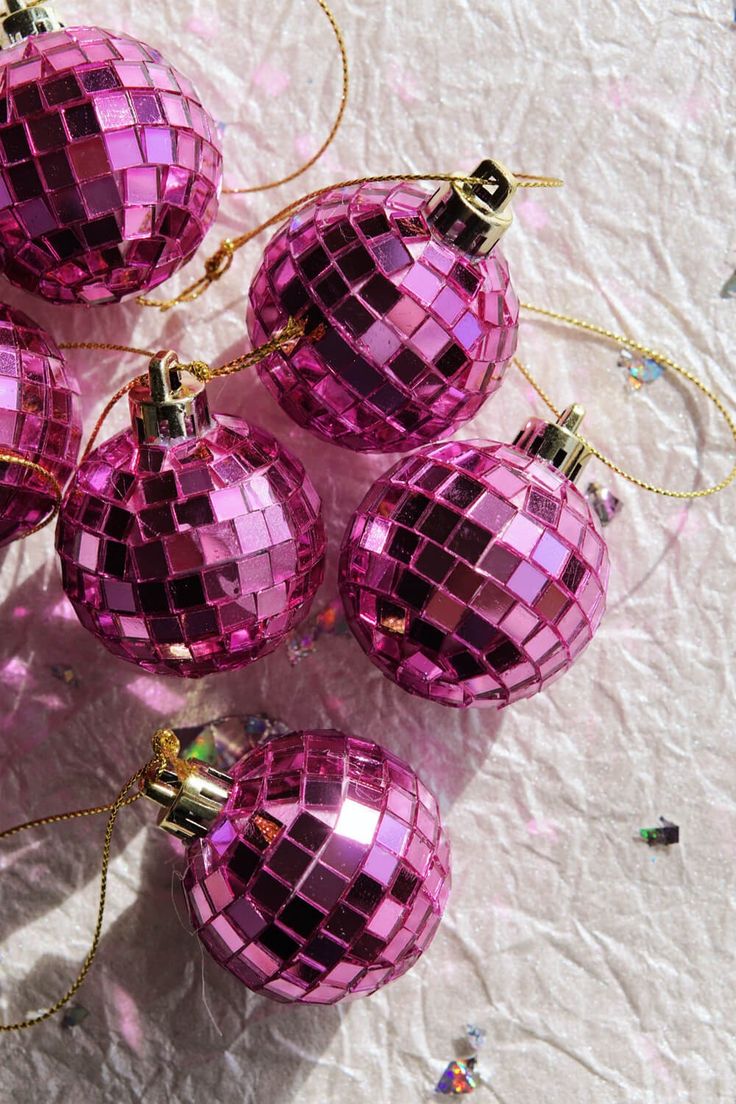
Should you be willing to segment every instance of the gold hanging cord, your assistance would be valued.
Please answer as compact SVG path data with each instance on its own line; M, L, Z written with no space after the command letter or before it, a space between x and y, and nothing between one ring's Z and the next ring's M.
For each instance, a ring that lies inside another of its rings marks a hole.
M0 1024L0 1032L13 1032L33 1027L47 1020L60 1011L79 990L87 976L97 953L101 936L107 893L107 885L112 840L117 818L121 810L137 801L142 795L141 789L137 788L149 775L170 766L182 777L192 769L187 762L179 758L180 744L174 732L168 729L160 729L153 735L152 742L153 754L147 763L133 774L110 803L35 819L0 832L0 840L8 839L26 830L51 825L84 817L107 813L108 817L103 843L97 915L91 944L78 974L63 996L43 1012L23 1020L7 1024Z
M587 321L526 302L522 301L521 308L544 318L605 339L653 361L676 374L699 390L715 407L725 422L736 447L736 422L720 398L692 372L678 364L670 357L634 339ZM709 487L686 491L662 487L630 474L578 433L578 437L590 450L593 455L613 472L641 489L655 494L678 499L695 499L710 496L727 488L736 478L736 459L727 476ZM525 365L515 356L513 363L534 389L555 417L560 418L561 411Z
M488 182L481 178L454 173L430 173L404 173L367 176L344 180L315 190L290 203L252 229L233 239L225 238L216 252L205 262L203 274L177 295L169 299L156 299L145 296L138 296L135 301L142 306L155 308L164 312L180 304L195 301L229 270L233 262L234 254L267 229L296 214L319 196L337 189L348 188L367 183L377 183L399 181L453 181L469 185L483 185ZM519 188L557 188L563 186L563 181L559 178L520 173L513 173Z

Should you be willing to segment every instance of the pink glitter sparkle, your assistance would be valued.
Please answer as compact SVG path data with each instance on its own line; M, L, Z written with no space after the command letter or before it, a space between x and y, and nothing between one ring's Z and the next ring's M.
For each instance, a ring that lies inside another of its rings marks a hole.
M359 451L405 451L449 433L475 414L500 385L517 338L518 302L509 281L507 263L498 247L484 258L473 258L445 240L428 222L424 208L430 192L414 183L364 185L328 192L289 220L270 241L250 290L248 329L254 346L266 341L292 317L305 318L307 332L290 353L278 352L258 365L261 378L289 416L324 439Z
M369 994L404 974L428 947L438 927L450 891L449 846L442 828L437 801L409 766L373 742L332 731L305 731L275 738L244 757L230 772L236 783L229 801L205 838L190 844L184 886L193 927L215 960L252 989L281 1002L332 1004L346 997Z
M373 485L348 526L341 553L340 587L350 627L371 660L405 690L450 706L486 705L498 708L536 693L566 671L594 635L603 614L609 569L607 549L589 505L577 487L548 463L510 445L492 442L450 442L426 448L397 464Z
M193 255L216 216L223 161L216 127L189 81L166 62L156 50L128 36L90 27L76 27L33 36L2 52L0 60L0 269L11 282L56 303L107 303L152 288L168 278Z

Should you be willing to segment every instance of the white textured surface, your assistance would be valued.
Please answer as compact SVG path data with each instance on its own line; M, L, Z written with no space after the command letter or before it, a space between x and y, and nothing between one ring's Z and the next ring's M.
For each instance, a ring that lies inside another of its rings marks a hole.
M29 816L104 800L146 756L149 733L161 722L193 723L222 713L268 711L295 726L335 726L376 737L418 765L442 799L454 845L454 895L438 938L418 969L392 988L345 1008L289 1009L252 996L201 955L170 904L174 848L151 828L151 810L138 807L124 815L112 869L109 915L97 965L78 999L90 1016L71 1031L55 1021L1 1043L0 1102L128 1103L426 1101L468 1018L489 1030L481 1063L490 1083L476 1098L508 1104L707 1104L736 1098L736 1049L732 1035L735 916L733 493L687 507L616 483L625 510L607 531L613 564L610 604L598 637L575 669L547 693L504 714L447 711L410 698L384 680L347 636L327 638L293 670L282 651L247 671L190 685L156 681L107 655L64 611L50 530L0 557L2 827ZM349 174L468 167L481 155L494 154L521 171L560 173L568 184L562 193L521 193L505 247L522 296L647 337L701 373L733 400L734 304L717 293L733 267L733 58L736 38L727 1L652 2L379 0L335 0L352 58L353 94L345 128L322 165L284 191L225 201L210 246L306 190ZM337 73L327 26L310 0L259 5L234 2L66 3L63 18L123 28L162 48L194 78L225 131L229 183L253 183L287 169L319 142L336 101ZM626 394L612 349L546 326L528 324L520 347L560 404L575 398L587 404L590 437L641 474L687 487L728 467L725 433L704 405L662 380L636 397ZM102 823L89 821L3 846L0 923L0 1014L6 1019L46 1005L73 977L89 942ZM259 254L252 245L203 302L162 317L130 305L87 312L45 307L3 287L2 296L28 310L61 340L93 339L178 348L185 357L221 361L244 346L243 297ZM335 595L334 559L346 518L386 459L348 456L309 437L283 417L253 376L215 385L220 401L273 429L301 455L323 495L331 543L330 569L318 606ZM137 360L77 355L88 427L111 389L143 367ZM513 374L471 429L473 436L511 437L531 409L527 387ZM635 843L634 833L662 813L681 824L682 845L662 854ZM68 689L50 675L50 664L72 662L81 686Z

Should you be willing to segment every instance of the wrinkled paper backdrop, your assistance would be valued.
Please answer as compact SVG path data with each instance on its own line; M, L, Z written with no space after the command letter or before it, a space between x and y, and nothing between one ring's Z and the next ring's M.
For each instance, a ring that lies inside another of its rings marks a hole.
M247 671L192 683L154 679L109 656L76 622L62 596L50 529L0 554L1 826L26 817L106 800L147 755L150 732L161 723L191 724L224 713L265 711L295 726L336 726L377 738L418 765L441 799L454 847L454 894L432 951L411 975L372 998L339 1008L289 1008L252 995L203 956L172 905L180 863L175 844L153 830L154 809L140 806L124 814L114 850L108 915L98 963L76 1002L90 1013L78 1026L63 1029L60 1018L0 1044L1 1104L222 1103L425 1102L470 1019L489 1031L480 1063L489 1083L475 1099L514 1104L708 1104L736 1097L733 1028L735 788L734 763L734 492L690 505L637 492L593 463L587 471L624 499L624 510L607 530L613 565L608 611L596 640L573 671L548 692L503 714L444 710L409 697L380 676L349 636L326 637L292 670L283 649ZM223 200L220 219L188 277L225 234L238 233L310 188L365 172L467 169L488 153L520 170L563 175L564 191L520 193L505 246L521 296L648 338L710 380L733 404L736 302L719 295L734 267L733 7L726 0L596 1L334 0L352 59L352 97L345 126L325 159L304 178L274 193ZM128 30L162 49L193 79L224 130L228 184L252 184L287 171L319 144L334 112L338 87L336 55L327 24L312 0L131 2L60 0L62 18ZM527 321L520 349L560 404L582 400L593 440L643 476L686 488L728 468L727 434L705 403L662 379L636 395L627 390L614 348ZM73 978L91 937L102 824L91 820L4 845L0 886L0 1014L6 1020L46 1006ZM45 306L3 285L1 296L29 311L60 340L96 339L179 349L184 357L220 361L244 350L244 296L260 252L256 243L239 254L229 275L199 303L162 316L131 304L88 311ZM349 513L388 459L339 453L290 423L252 375L213 384L213 399L273 430L302 457L323 497L330 541L329 570L315 610L335 597L335 555ZM142 362L112 354L75 354L88 429L112 389L143 368ZM540 404L512 369L504 388L467 432L508 439ZM662 853L635 842L635 832L662 813L681 824L681 845ZM52 675L54 664L71 664L80 684L68 687ZM110 432L124 424L122 408L109 423Z

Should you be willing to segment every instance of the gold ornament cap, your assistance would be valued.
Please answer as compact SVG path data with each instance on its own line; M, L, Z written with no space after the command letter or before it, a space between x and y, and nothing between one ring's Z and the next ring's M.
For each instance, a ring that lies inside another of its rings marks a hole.
M4 10L0 12L0 49L9 47L31 36L63 29L64 25L57 17L50 3L42 3L31 6L28 0L4 0Z
M176 351L158 352L150 363L147 383L136 386L129 393L131 421L138 441L143 444L171 445L199 437L212 423L204 384L182 369Z
M163 807L158 820L158 827L185 842L205 836L227 802L234 784L231 776L214 768L189 760L185 763L188 772L181 775L172 767L166 766L143 780L142 791L145 796Z
M556 423L550 423L538 418L530 419L514 440L513 445L529 454L547 461L574 483L585 464L592 454L588 446L576 435L586 410L579 404L572 404L563 411Z
M428 199L424 208L428 221L447 240L470 255L483 256L490 252L511 224L513 217L509 205L519 184L511 171L498 161L486 159L469 175L482 179L483 183L471 184L459 180L446 182Z

